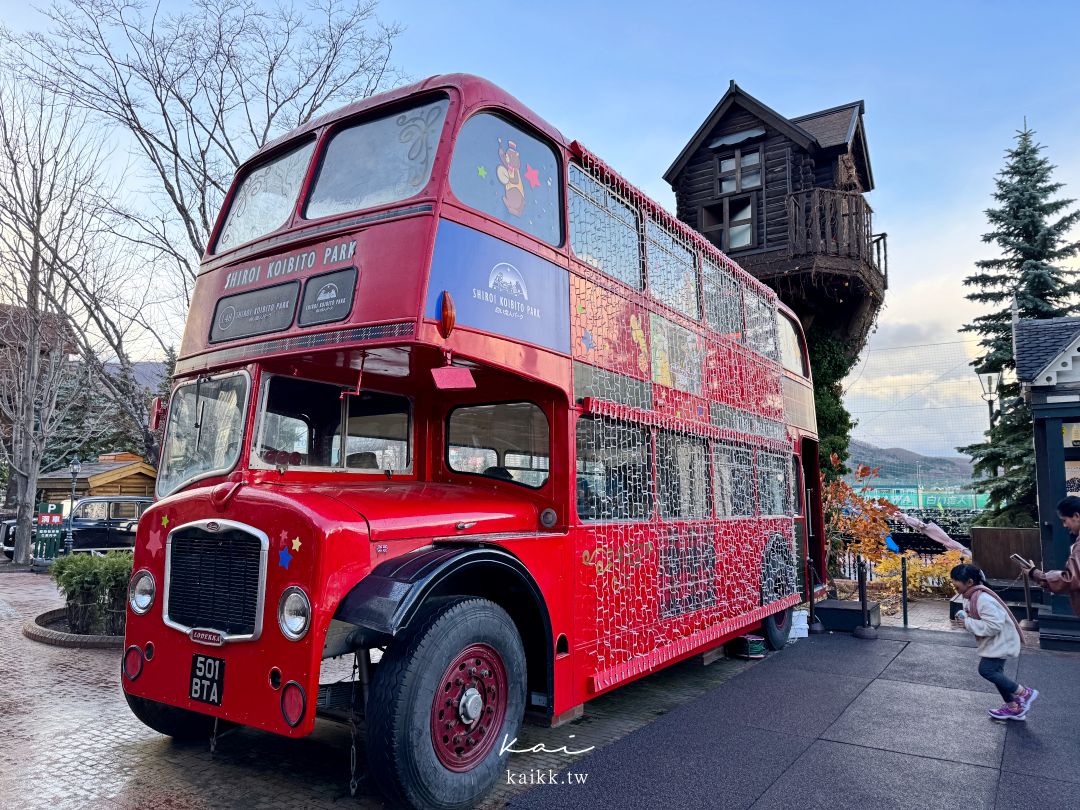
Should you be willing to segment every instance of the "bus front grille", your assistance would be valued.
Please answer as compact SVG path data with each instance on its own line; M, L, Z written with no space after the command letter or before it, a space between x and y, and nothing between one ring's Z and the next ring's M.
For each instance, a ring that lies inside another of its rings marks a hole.
M201 521L178 528L170 535L167 548L164 612L165 624L187 632L195 627L220 631L226 641L250 640L258 637L261 627L266 561L268 542L264 534L246 526L228 521Z

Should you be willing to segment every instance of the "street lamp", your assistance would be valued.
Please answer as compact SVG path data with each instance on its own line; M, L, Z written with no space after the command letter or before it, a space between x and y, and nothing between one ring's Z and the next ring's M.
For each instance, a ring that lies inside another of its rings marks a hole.
M78 457L74 456L69 465L69 470L71 474L71 505L69 508L67 531L65 541L65 555L71 555L73 551L73 537L72 528L73 516L75 505L75 494L77 478L81 470L81 463Z
M988 403L990 426L991 430L993 429L995 420L994 413L994 401L998 396L998 391L1001 381L1001 372L979 371L977 375L979 379L982 390L982 398Z

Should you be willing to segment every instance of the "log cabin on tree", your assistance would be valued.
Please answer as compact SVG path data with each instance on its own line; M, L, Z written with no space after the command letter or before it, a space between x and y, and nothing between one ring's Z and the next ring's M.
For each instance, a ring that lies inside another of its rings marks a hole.
M789 119L766 106L731 81L729 89L663 176L675 191L678 217L702 233L749 272L775 289L783 301L795 310L806 329L816 328L847 343L851 357L861 350L883 300L887 282L886 235L873 233L872 210L864 196L874 185L863 121L864 105L862 100Z

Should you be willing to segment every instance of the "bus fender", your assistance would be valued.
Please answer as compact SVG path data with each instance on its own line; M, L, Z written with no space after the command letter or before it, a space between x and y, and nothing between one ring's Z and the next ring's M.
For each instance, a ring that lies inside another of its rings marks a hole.
M339 604L333 618L357 626L360 639L366 643L385 643L400 634L409 624L428 597L440 595L441 588L473 571L484 571L483 579L489 587L501 583L515 590L524 590L538 608L550 647L550 618L541 591L523 564L514 556L501 549L488 547L439 545L424 547L380 564L354 586Z
M528 714L545 724L551 720L554 704L554 646L549 612L541 590L521 561L501 548L451 545L427 546L380 564L354 586L339 604L333 617L335 621L354 625L348 644L354 648L386 645L405 632L426 602L439 597L462 594L490 599L506 609L518 628L526 654L528 674Z

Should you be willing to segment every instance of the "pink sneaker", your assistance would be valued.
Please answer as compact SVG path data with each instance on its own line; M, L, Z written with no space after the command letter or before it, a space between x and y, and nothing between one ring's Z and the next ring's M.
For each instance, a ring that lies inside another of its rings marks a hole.
M1007 721L1012 720L1021 721L1025 720L1026 709L1016 701L1004 704L999 708L988 712L989 716L995 720Z
M1029 687L1025 687L1014 696L1015 701L1020 705L1025 716L1033 703L1039 696L1038 690Z

